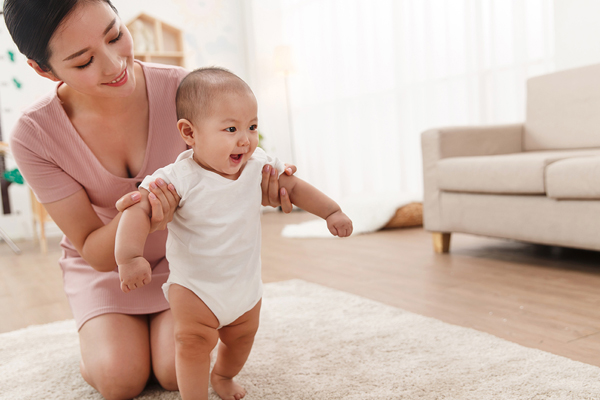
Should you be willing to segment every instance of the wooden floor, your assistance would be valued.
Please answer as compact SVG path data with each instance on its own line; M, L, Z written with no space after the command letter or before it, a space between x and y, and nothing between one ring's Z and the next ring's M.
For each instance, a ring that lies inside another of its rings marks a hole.
M284 224L300 222L314 217L301 212L286 215L274 212L263 215L263 276L265 283L297 278L352 293L446 322L476 329L526 346L540 349L600 367L600 253L580 250L543 246L457 234L452 237L451 253L444 255L433 254L430 234L419 228L384 231L342 239L284 239L279 234ZM62 289L61 272L56 261L60 255L57 238L49 242L50 252L43 257L34 243L20 242L24 254L14 256L5 243L0 243L0 333L32 325L72 318Z

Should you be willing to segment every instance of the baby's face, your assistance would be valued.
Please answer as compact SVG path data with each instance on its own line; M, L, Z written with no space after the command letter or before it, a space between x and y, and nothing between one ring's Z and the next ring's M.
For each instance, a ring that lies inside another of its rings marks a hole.
M220 94L211 105L211 110L206 115L195 122L196 132L193 147L195 161L205 169L216 173L226 178L234 180L238 178L243 167L250 158L258 145L258 135L257 102L252 92L240 91L242 92Z

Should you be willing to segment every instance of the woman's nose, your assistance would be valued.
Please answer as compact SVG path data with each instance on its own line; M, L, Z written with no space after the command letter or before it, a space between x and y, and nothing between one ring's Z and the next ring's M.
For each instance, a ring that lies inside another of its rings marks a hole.
M107 50L105 54L104 72L107 76L111 76L115 77L119 75L122 71L124 66L121 58L115 51Z

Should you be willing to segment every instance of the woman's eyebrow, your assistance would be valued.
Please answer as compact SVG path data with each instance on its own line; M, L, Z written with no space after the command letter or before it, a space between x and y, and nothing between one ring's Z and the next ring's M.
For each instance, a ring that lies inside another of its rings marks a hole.
M67 61L75 58L87 52L91 48L87 48L83 49L72 54L64 59L63 61ZM109 24L103 33L103 37L112 29L115 24L117 20L116 16Z
M112 28L115 24L117 20L116 16L109 24L103 33L103 36L107 36L106 35Z
M63 60L63 61L67 61L75 58L87 52L90 48L88 47L72 54Z

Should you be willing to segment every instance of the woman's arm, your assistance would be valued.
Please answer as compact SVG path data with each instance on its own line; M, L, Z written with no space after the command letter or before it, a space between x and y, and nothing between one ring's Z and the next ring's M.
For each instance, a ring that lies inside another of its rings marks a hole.
M81 256L95 269L102 272L107 272L113 270L117 267L114 256L114 247L116 231L121 216L121 212L110 222L105 225L96 214L84 189L80 189L72 195L58 201L44 204L44 206L54 221L65 235L67 236Z
M122 213L118 213L112 221L105 225L97 215L92 206L85 190L81 189L70 196L55 202L44 203L45 208L64 234L67 236L81 256L95 269L102 272L113 271L117 266L115 259L115 238L118 226ZM164 228L171 219L180 199L172 185L159 185L150 189L154 196L148 196L152 212L151 227L150 232ZM124 196L119 200L120 206L124 209L140 202L141 196L138 191Z

